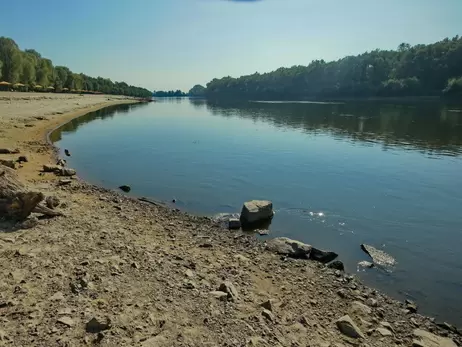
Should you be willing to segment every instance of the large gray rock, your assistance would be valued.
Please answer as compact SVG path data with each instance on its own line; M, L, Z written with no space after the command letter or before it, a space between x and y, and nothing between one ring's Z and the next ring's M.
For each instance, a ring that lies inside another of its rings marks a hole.
M267 221L272 218L274 214L273 210L273 206L271 201L261 200L254 200L245 202L242 208L240 218L242 225L256 225L260 223Z
M336 324L339 330L345 335L352 338L365 338L364 334L362 332L358 327L348 315L345 315L336 321Z
M378 265L387 267L392 266L394 266L396 263L395 259L391 256L383 251L375 248L375 247L365 244L361 244L361 249L371 257L374 263Z
M285 237L279 237L268 241L266 247L269 250L278 254L285 255L293 258L302 259L309 259L312 248L312 246L299 241L290 239Z
M413 346L434 347L457 347L457 346L452 339L448 338L441 337L433 334L427 331L419 329L414 329L413 334L416 340L413 340Z

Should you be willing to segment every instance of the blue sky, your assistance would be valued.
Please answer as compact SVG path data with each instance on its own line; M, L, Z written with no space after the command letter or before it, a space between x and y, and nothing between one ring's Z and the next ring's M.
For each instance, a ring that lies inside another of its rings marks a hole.
M413 44L434 42L444 38L462 34L462 0L266 0L254 1L202 0L82 0L74 1L52 0L0 0L3 15L0 24L0 35L13 38L21 48L34 48L57 65L64 65L76 72L82 72L92 76L102 76L155 90L166 89L188 89L197 83L204 84L216 77L231 76L270 71L282 66L306 65L313 59L331 60L377 48L392 49L402 42Z

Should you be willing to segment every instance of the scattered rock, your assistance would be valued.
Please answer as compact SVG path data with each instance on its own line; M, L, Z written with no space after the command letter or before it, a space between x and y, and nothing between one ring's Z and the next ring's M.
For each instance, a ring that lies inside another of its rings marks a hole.
M18 149L4 148L0 148L0 154L16 154L20 153L20 150Z
M213 291L209 294L217 299L224 301L228 299L228 293L221 291Z
M272 322L276 321L275 320L275 317L273 313L270 311L266 309L263 309L262 314L262 316L266 318L268 320Z
M239 229L240 229L241 225L241 223L240 219L236 218L230 218L228 221L228 227L230 230Z
M106 322L101 321L94 317L89 321L86 324L85 328L86 332L93 333L98 333L102 331L107 330L111 328L111 322L109 318L106 319Z
M43 165L43 172L60 172L60 171L62 168L63 167L59 165L55 165L49 164L47 165Z
M284 237L279 237L268 241L266 245L267 249L278 254L285 255L293 258L304 259L309 259L311 250L312 250L312 246L301 242Z
M56 292L56 293L48 299L51 301L63 301L65 298L62 292Z
M69 317L65 316L61 317L56 321L58 322L69 327L72 327L74 325L74 321Z
M330 268L342 271L344 271L344 266L343 262L336 260L338 261L333 261L333 262L327 265Z
M358 301L353 301L351 304L351 311L361 316L368 316L372 313L372 309L368 306Z
M273 312L273 302L272 300L268 300L264 302L260 305L260 306L272 312Z
M413 342L413 347L457 347L457 346L452 339L448 338L441 337L433 334L427 331L419 329L415 329L413 332L414 337L417 338Z
M418 306L412 301L407 299L405 300L406 308L410 313L417 313Z
M358 262L358 268L373 268L374 266L374 264L370 262L366 261L362 261Z
M21 163L24 162L28 162L28 157L23 155L24 156L19 156L19 159L18 157L17 162Z
M14 169L16 169L16 161L8 159L0 159L0 164L8 167Z
M60 172L59 172L61 176L72 176L76 175L76 170L69 168L61 168Z
M123 191L128 193L129 192L131 191L131 187L127 185L121 185L123 186L119 186L119 189Z
M361 331L356 325L351 318L347 315L345 315L336 321L336 324L339 330L345 335L352 338L365 338L364 334Z
M244 203L241 213L240 218L242 225L255 225L266 221L272 218L274 214L273 210L273 206L271 201L259 200L253 200Z
M394 333L395 332L392 325L389 322L383 321L379 323L381 324L380 325L385 328Z
M24 229L29 229L33 228L39 224L39 222L38 218L34 216L31 216L19 224L19 228Z
M378 307L378 301L376 299L372 298L368 298L366 301L366 305L370 306L371 307Z
M338 255L338 254L334 252L330 251L321 250L314 247L312 247L310 254L310 259L313 260L326 264L332 261L339 256Z
M338 290L337 293L340 296L338 297L344 298L344 299L348 297L348 291L346 289L342 288Z
M383 266L394 266L396 263L395 259L383 251L377 249L372 246L365 244L361 244L361 249L370 256L375 264Z
M229 301L237 301L239 297L237 290L234 285L230 282L228 281L226 281L222 283L218 289L220 291L227 293Z
M390 330L383 328L379 328L381 327L377 328L376 327L376 331L380 333L383 337L392 336L393 336L393 334Z
M58 198L54 196L48 196L46 199L46 204L48 208L53 209L59 206L60 202Z

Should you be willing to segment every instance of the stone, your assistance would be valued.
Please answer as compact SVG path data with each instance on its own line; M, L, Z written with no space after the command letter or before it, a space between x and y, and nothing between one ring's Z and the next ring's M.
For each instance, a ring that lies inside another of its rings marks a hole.
M406 308L410 313L417 313L418 308L416 304L412 301L407 299L405 300Z
M54 196L48 196L45 201L48 208L53 209L59 206L60 202L58 198Z
M16 154L20 153L20 150L18 149L4 148L0 148L0 154Z
M263 309L262 314L262 316L266 318L268 320L272 322L276 321L275 320L275 317L273 313L270 311L266 309Z
M47 165L43 165L43 172L59 172L62 168L62 166L58 165L53 165L49 164Z
M379 323L381 324L380 325L385 328L394 333L395 332L393 327L389 322L383 321Z
M58 185L67 185L73 182L72 181L71 179L60 179L58 183Z
M273 302L272 300L268 300L259 305L265 309L269 310L269 311L273 312Z
M27 156L22 155L21 157L20 155L17 161L21 163L22 162L27 162L29 161Z
M56 165L62 166L62 167L66 166L66 162L67 163L65 159L58 159L56 163Z
M71 155L68 149L65 149L64 152L66 156L71 156Z
M58 322L69 327L72 327L74 325L74 321L69 317L65 316L61 317L56 321Z
M250 259L240 254L236 255L233 257L239 261L239 263L245 264L248 264L250 261Z
M188 269L185 271L185 276L190 278L194 277L194 274L192 270Z
M364 334L362 332L348 315L345 315L336 321L336 324L339 330L345 335L352 338L365 338Z
M274 214L273 210L273 206L271 201L261 200L253 200L251 201L245 202L243 206L241 211L240 220L243 225L254 225L259 223L264 222L272 218Z
M8 159L0 159L0 164L8 167L14 169L16 169L16 161Z
M65 298L62 292L56 292L56 293L48 299L51 301L61 301L65 300Z
M62 168L59 173L60 173L61 176L72 176L76 175L76 170L69 168Z
M228 293L221 291L213 291L209 293L211 294L210 295L217 299L222 301L226 301L228 298Z
M413 340L413 346L418 347L416 346L422 347L420 346L427 347L457 347L457 346L452 339L438 336L431 333L427 331L420 329L416 329L412 332L416 340Z
M368 298L366 301L366 305L370 306L371 307L378 307L378 301L376 299L372 298Z
M308 259L314 260L320 262L324 264L328 263L332 261L339 256L338 255L338 254L334 252L330 251L321 250L314 247L312 247L310 254L310 258Z
M39 222L38 218L34 216L31 216L19 224L19 227L22 229L29 229L33 228L39 224Z
M348 291L346 289L342 288L338 290L337 291L337 295L338 293L339 297L344 298L344 299L348 297Z
M338 270L343 271L344 271L344 266L343 262L339 261L334 261L326 266L330 267L329 268Z
M119 186L119 189L127 193L131 191L131 187L127 185L121 185L123 186Z
M227 293L228 299L228 300L233 301L234 301L238 300L239 296L237 290L234 285L230 282L228 281L226 281L222 283L218 289L218 291L221 291Z
M236 218L230 218L228 221L228 228L231 230L240 229L241 225L241 223L240 219Z
M358 301L353 301L351 304L351 311L359 315L360 316L368 316L372 313L372 309L368 306Z
M376 331L380 333L380 335L384 337L389 336L393 336L393 333L389 330L385 328L379 328L381 327L377 328L376 327Z
M107 330L111 328L111 322L109 318L106 319L106 323L94 317L91 320L86 323L85 328L86 332L91 333L98 333L102 331Z
M365 261L361 261L359 262L358 263L358 269L361 268L373 268L374 266L375 265L371 262Z
M375 264L382 266L394 266L396 263L395 259L383 251L379 250L372 246L365 244L361 244L361 249L370 256Z
M184 283L184 287L187 289L193 289L197 288L197 286L195 282L190 280L186 280Z
M301 259L309 259L312 248L312 246L301 242L284 237L280 237L267 241L266 248L270 251L283 255L294 258Z

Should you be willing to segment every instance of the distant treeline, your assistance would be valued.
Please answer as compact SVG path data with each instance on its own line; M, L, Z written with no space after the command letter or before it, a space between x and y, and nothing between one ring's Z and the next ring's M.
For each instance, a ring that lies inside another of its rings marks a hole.
M20 90L45 90L50 89L56 92L68 91L81 92L97 92L107 94L113 94L140 97L152 97L152 92L144 88L132 86L124 82L113 82L109 79L100 77L94 78L81 73L74 73L68 68L64 66L53 66L52 60L44 58L36 51L32 49L21 50L13 39L4 37L0 37L0 81L9 82L12 88L16 88Z
M189 95L185 93L180 90L175 90L177 91L170 90L172 91L155 91L153 92L153 96L160 97L182 97L187 96Z
M227 77L211 80L203 92L208 97L223 97L272 100L279 99L384 97L462 95L462 39L457 36L452 39L447 38L439 42L427 45L422 44L414 46L404 43L399 45L398 50L376 50L355 56L349 56L336 61L326 62L322 60L314 60L307 66L295 66L288 68L280 68L272 72L262 74L258 73L237 78Z

